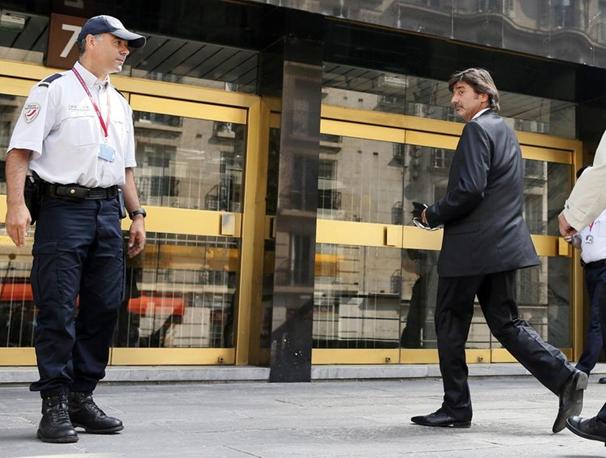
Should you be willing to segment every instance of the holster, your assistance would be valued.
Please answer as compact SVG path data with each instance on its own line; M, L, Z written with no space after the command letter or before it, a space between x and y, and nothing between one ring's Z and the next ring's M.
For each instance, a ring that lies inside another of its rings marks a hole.
M31 219L32 226L38 218L40 210L41 200L42 195L41 191L42 181L34 171L31 175L26 175L24 190L24 197L25 203L30 213Z

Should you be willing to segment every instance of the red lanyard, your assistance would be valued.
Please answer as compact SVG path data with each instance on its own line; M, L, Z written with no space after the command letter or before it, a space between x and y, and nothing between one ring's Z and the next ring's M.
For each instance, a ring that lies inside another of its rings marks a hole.
M92 95L88 87L79 73L74 66L72 70L78 80L88 96L98 117L105 138L107 141L108 133L108 128L110 120L110 103L109 92L107 95L107 119L104 121L99 107L94 100Z

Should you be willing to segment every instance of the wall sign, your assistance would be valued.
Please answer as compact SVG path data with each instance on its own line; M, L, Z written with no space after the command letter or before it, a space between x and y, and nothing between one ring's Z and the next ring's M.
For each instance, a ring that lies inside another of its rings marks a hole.
M48 41L48 48L46 58L46 66L68 69L72 67L78 58L79 52L76 42L81 29L87 19L85 18L58 14L52 13L50 19Z

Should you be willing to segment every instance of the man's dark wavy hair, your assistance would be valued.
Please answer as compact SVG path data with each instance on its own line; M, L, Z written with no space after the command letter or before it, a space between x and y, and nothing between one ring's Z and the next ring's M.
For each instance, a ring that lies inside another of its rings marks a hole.
M448 86L451 94L456 83L461 81L470 85L477 94L487 94L490 108L498 112L500 108L499 101L499 93L493 80L489 72L482 68L470 68L452 74L448 82Z

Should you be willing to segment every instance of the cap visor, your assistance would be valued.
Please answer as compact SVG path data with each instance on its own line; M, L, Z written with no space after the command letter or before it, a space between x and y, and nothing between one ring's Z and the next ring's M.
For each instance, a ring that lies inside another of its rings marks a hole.
M117 37L128 41L130 47L135 48L139 48L144 46L146 42L146 38L144 36L125 30L114 30L111 34Z

